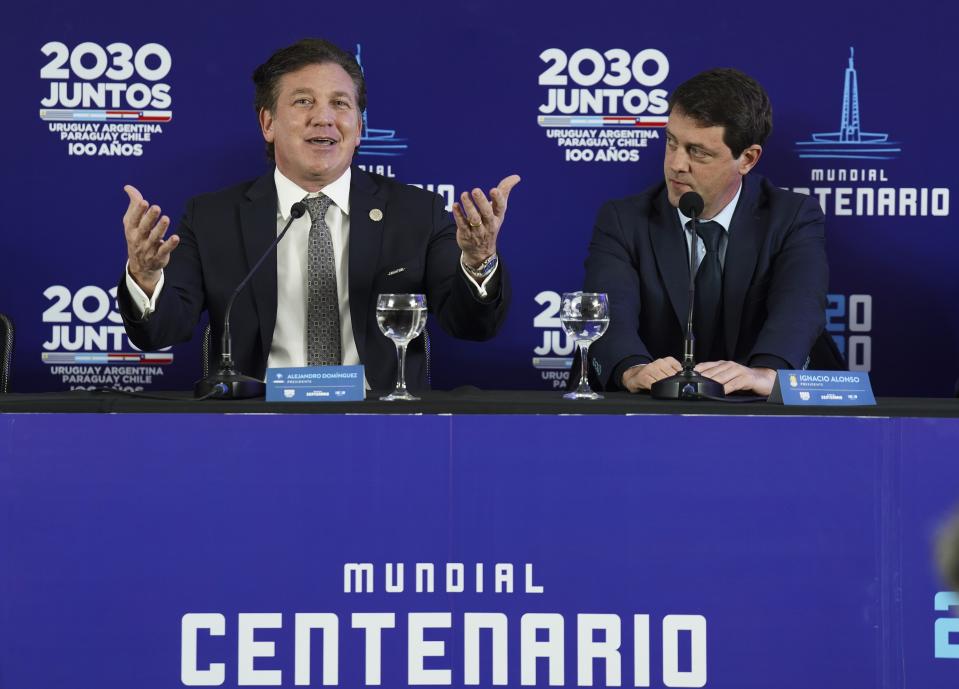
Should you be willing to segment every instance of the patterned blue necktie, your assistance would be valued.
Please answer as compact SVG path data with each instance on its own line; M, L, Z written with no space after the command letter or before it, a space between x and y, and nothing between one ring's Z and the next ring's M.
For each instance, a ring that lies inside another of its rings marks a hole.
M304 199L311 217L311 225L308 247L307 351L307 366L340 365L342 361L340 332L339 309L336 275L335 255L330 230L324 217L332 201L329 197L322 195Z

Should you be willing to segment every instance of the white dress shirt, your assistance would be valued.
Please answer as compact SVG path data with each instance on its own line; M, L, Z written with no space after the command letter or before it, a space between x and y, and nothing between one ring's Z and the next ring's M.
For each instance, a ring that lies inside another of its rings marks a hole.
M277 315L267 367L301 367L307 365L307 330L306 326L308 238L312 220L307 213L294 221L283 240L277 245ZM332 200L326 214L326 223L330 231L334 251L340 320L342 364L349 365L361 364L353 331L349 297L349 259L350 209L349 203L351 172L350 167L336 180L317 192L308 192L297 185L276 168L274 174L277 197L276 233L281 232L288 220L291 206L305 198L324 194ZM147 297L130 275L128 261L126 273L126 283L134 307L141 319L155 311L157 299L164 285L163 273L151 297ZM486 288L499 266L480 284L467 273L461 257L461 269L482 299L487 297Z
M308 301L308 250L309 234L312 222L311 216L307 213L293 221L287 234L277 247L277 313L271 348L268 359L267 367L299 367L307 365L307 342L306 305ZM290 208L294 203L323 194L333 200L326 212L326 223L330 231L334 253L340 324L342 365L355 365L360 363L353 330L349 298L349 195L352 169L348 168L339 178L316 193L307 192L290 180L276 168L274 175L278 201L277 232L281 232L289 218Z
M740 180L740 186L733 198L723 209L712 218L707 220L720 224L724 231L721 236L719 249L721 266L725 268L725 257L732 218L742 191L742 184ZM689 255L692 238L692 231L688 224L691 218L684 215L677 207L677 212L682 226L685 230L685 234L687 246L687 257ZM696 262L697 268L706 254L704 242L700 239L696 244L697 252ZM700 222L705 222L705 219L700 219Z
M308 240L311 223L311 216L307 213L293 222L287 234L277 247L277 315L267 367L301 367L307 365L306 324ZM277 235L288 221L291 205L309 196L316 196L323 193L333 200L326 213L326 223L330 230L335 257L337 290L339 303L342 364L360 364L353 331L349 305L348 253L349 243L349 195L351 172L349 167L339 178L316 193L307 192L283 175L277 167L274 174L278 205L276 228ZM130 275L128 261L126 275L126 283L134 306L141 318L148 316L155 310L158 297L164 285L163 273L151 297L147 297Z

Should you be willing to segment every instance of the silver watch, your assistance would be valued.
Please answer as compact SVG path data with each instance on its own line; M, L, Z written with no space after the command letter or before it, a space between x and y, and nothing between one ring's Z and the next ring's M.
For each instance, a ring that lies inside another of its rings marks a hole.
M495 253L484 260L478 267L474 268L468 265L463 260L462 264L469 275L478 280L483 280L489 276L496 268L498 264L498 255Z

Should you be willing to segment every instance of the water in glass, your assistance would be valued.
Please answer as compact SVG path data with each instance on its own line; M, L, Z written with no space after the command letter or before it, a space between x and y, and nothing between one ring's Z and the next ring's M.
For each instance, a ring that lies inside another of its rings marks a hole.
M426 308L404 308L377 308L376 314L378 325L383 334L397 342L408 342L420 335L426 323L427 312Z

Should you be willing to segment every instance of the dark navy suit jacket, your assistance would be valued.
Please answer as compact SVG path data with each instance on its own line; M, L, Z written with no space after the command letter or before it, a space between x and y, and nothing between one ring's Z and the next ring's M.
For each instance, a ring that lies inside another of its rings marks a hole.
M438 322L451 336L480 341L494 336L504 320L510 296L508 276L501 262L495 299L485 302L479 300L459 266L460 250L455 239L455 226L440 196L353 167L350 194L349 295L354 338L369 384L375 391L393 387L397 369L394 343L381 333L375 321L375 302L380 293L426 293L431 323ZM137 347L151 351L190 339L203 310L209 311L217 362L225 308L231 294L276 236L277 196L272 172L255 180L190 200L177 230L181 240L164 272L164 285L153 314L146 320L136 321L124 278L119 283L118 301L128 335ZM232 351L238 369L249 376L264 377L277 314L277 260L274 252L236 299L231 315ZM411 388L428 388L423 336L409 344L406 377ZM375 208L383 212L381 221L371 220L370 211Z
M723 324L727 357L745 365L774 368L801 368L824 325L828 275L822 210L814 198L779 189L758 175L747 175L731 222L723 272ZM609 330L590 347L592 372L606 390L621 389L621 373L629 366L672 355L681 362L688 305L689 261L685 236L674 207L669 204L664 182L640 194L606 203L599 211L586 262L585 291L608 292L610 304Z

